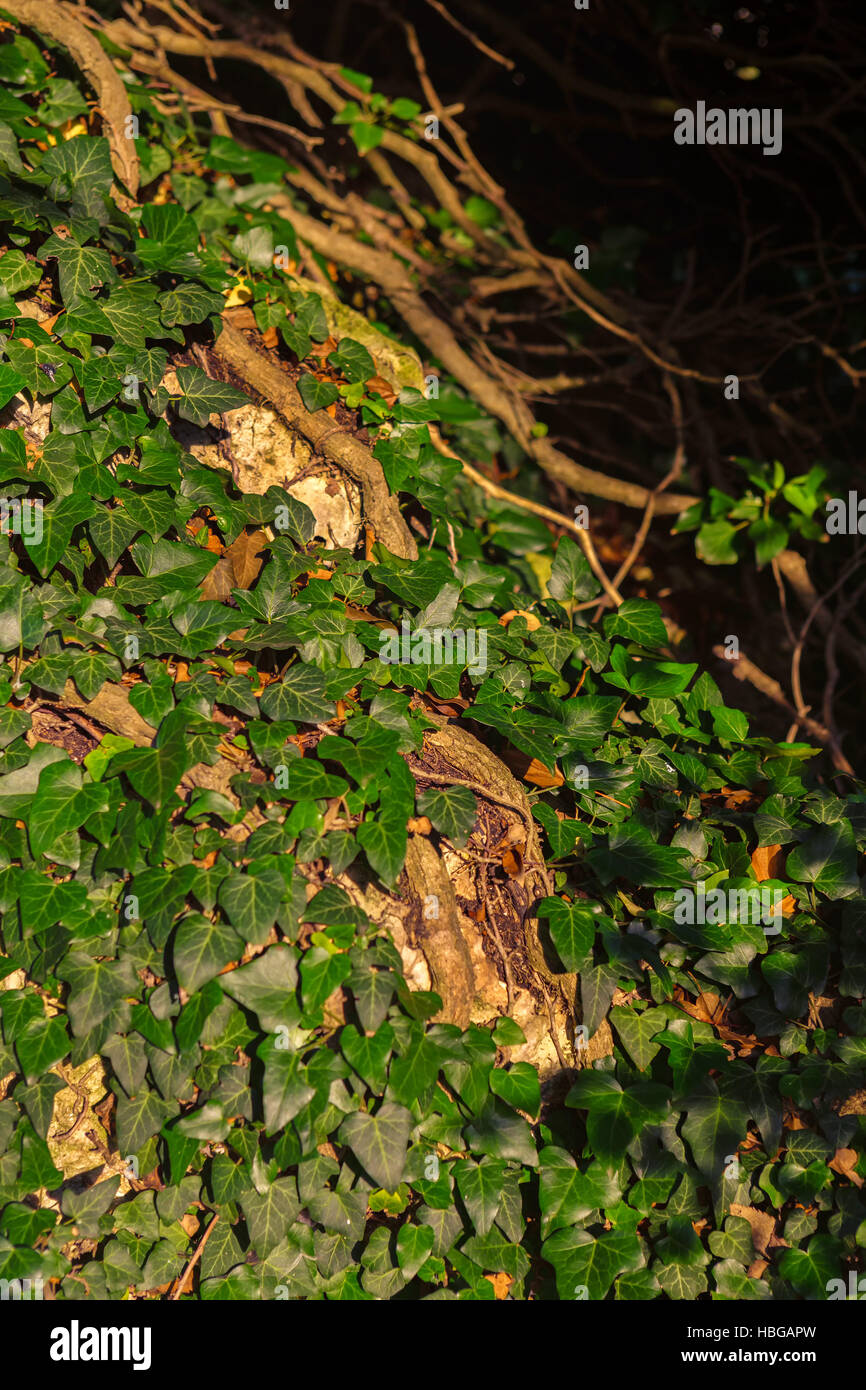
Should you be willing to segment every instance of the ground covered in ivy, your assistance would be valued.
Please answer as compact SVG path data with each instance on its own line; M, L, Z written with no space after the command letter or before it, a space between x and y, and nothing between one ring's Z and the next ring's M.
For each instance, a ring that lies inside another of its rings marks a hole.
M679 659L657 603L635 596L593 621L600 585L575 541L513 505L480 492L430 441L433 423L468 457L481 458L494 423L443 373L438 397L389 379L374 346L335 329L306 277L290 216L273 210L287 161L158 113L145 88L127 85L140 126L141 195L114 197L111 153L72 65L22 34L0 46L0 406L0 482L6 497L41 501L42 540L0 537L0 1277L42 1281L55 1298L348 1299L818 1299L862 1262L866 1236L866 936L857 859L866 835L866 801L852 778L830 781L818 748L763 738L694 663ZM417 836L444 850L497 851L491 874L522 883L547 966L572 1014L556 1069L513 1060L525 1036L504 1010L463 1027L440 1017L441 993L407 987L401 953L338 877L407 898L406 849ZM315 513L279 484L243 492L231 471L232 416L264 397L216 365L213 347L235 309L237 329L296 385L305 410L344 428L375 457L419 558L389 550L372 526L343 548L318 533ZM492 847L483 788L417 782L426 736L443 722L460 724L522 776L545 865L521 864L530 836ZM382 662L382 635L403 623L484 635L487 668ZM736 890L762 885L785 899L774 929L734 918L683 923L676 892L696 883ZM205 462L179 440L208 430L227 447L222 466ZM415 115L406 103L379 116L400 128ZM318 256L317 269L348 296L346 278Z

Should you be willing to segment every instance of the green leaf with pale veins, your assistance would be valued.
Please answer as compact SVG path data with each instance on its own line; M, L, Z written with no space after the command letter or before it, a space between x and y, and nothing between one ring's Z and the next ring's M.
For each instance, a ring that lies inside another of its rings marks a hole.
M118 277L108 252L100 248L80 245L72 238L64 241L55 238L43 248L43 255L56 257L58 266L60 294L66 309L71 310L81 301L92 298L97 288L112 283Z
M50 175L49 196L56 201L70 201L74 216L95 218L103 222L106 217L106 199L110 192L113 176L108 138L98 136L80 135L48 148L39 170Z
M36 856L49 851L59 838L68 831L80 827L89 815L107 805L106 791L100 786L84 786L80 769L70 761L50 763L40 775L38 788L31 807L29 822L29 835L32 853Z
M133 1098L118 1097L115 1119L118 1146L123 1155L136 1153L159 1132L165 1122L174 1112L174 1105L161 1099L154 1091L145 1090Z
M477 1234L485 1236L492 1226L500 1203L505 1167L504 1162L490 1158L485 1158L480 1162L463 1160L454 1165L454 1173L461 1198L472 1221Z
M94 700L107 680L120 680L121 668L117 659L106 653L88 651L74 658L70 668L70 674L80 694L87 700Z
M193 993L209 980L214 978L231 961L240 956L243 944L241 939L232 927L222 922L212 922L202 914L191 913L179 923L174 941L173 961L178 980L189 993Z
M316 1094L315 1088L307 1083L305 1069L298 1054L280 1046L282 1038L268 1037L258 1051L259 1060L264 1063L263 1101L266 1134L273 1134L291 1121Z
M266 718L274 720L295 720L307 723L317 723L333 717L335 710L333 703L324 698L325 680L323 672L317 667L306 664L299 664L288 668L281 680L268 684L260 698L260 707Z
M600 591L600 585L578 545L569 536L563 536L558 544L548 583L548 590L553 597L563 603L576 603L595 596Z
M668 1020L660 1010L647 1010L640 1012L630 1007L618 1006L611 1010L610 1019L622 1043L638 1071L646 1071L654 1058L660 1050L660 1043L654 1041L655 1035L664 1029Z
M608 614L604 619L605 636L618 635L650 648L657 648L667 644L668 637L659 605L649 600L637 599L626 599L614 614Z
M405 822L382 818L378 819L368 819L357 827L356 836L358 842L364 850L370 865L387 885L395 882L404 863L408 837Z
M222 881L219 892L219 903L226 913L232 925L243 939L253 945L264 945L275 920L286 885L283 877L277 870L266 870L258 874L234 874Z
M570 903L555 897L547 897L538 906L538 916L549 923L550 935L565 969L570 972L580 972L584 967L592 950L599 922L598 914L594 910L595 905L577 900Z
M403 1178L409 1137L413 1124L410 1112L402 1106L386 1102L380 1106L376 1113L355 1112L344 1120L340 1128L341 1141L350 1147L358 1160L376 1183L390 1192L395 1192Z
M436 830L450 839L456 848L461 849L465 846L477 820L477 800L468 788L460 786L430 787L417 797L418 811L429 818Z
M315 412L329 406L339 398L339 393L337 388L333 383L322 381L310 374L304 374L298 380L298 390L308 412Z
M283 1177L270 1184L263 1193L251 1192L244 1195L242 1204L252 1244L260 1260L282 1240L296 1218L300 1207L294 1178Z
M246 394L234 387L209 378L199 367L180 367L176 373L181 396L176 408L181 417L200 427L207 425L211 415L233 410L250 403Z
M605 1232L596 1240L586 1231L571 1227L556 1232L546 1239L543 1246L544 1258L555 1268L558 1293L563 1300L584 1299L600 1301L605 1298L615 1278L621 1273L638 1268L642 1261L640 1242L636 1235L626 1229L615 1229Z

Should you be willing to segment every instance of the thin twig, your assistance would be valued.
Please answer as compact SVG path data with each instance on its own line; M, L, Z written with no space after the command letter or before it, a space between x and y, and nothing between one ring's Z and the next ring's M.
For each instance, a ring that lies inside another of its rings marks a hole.
M216 1212L211 1220L200 1242L193 1255L187 1264L179 1282L171 1296L171 1301L177 1301L181 1296L185 1286L193 1270L201 1257L205 1246L219 1218L219 1212Z

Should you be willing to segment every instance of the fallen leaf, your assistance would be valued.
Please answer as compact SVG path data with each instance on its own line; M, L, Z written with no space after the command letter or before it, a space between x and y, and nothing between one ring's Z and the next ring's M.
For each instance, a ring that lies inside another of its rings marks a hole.
M271 349L276 349L279 343L279 339L277 331L275 327L271 324L262 335L262 340L265 346Z
M245 529L225 551L225 558L229 560L232 569L236 587L242 589L250 589L257 578L263 566L262 551L267 542L264 530L258 529L251 532Z
M852 1093L837 1106L835 1104L832 1108L837 1109L837 1113L841 1116L852 1114L862 1114L866 1113L866 1090L860 1090Z
M230 597L232 590L235 586L234 576L231 563L226 554L222 556L198 587L198 591L202 599L223 602Z
M781 877L784 871L786 856L780 844L773 844L756 848L751 856L751 864L759 882Z
M408 830L414 833L425 835L430 835L432 828L432 824L427 816L409 818L407 825Z
M520 849L516 846L506 850L502 856L502 865L509 877L515 879L519 878L523 873L523 855Z
M499 624L506 627L517 617L521 617L525 619L529 631L534 631L541 627L541 620L534 614L525 610L510 610L499 618Z
M364 384L366 388L370 391L380 395L387 405L391 406L397 401L397 394L389 382L380 376L376 375L367 380Z
M794 1131L808 1129L808 1125L797 1111L793 1109L785 1112L783 1119L783 1128Z
M337 341L333 336L329 336L323 343L313 343L307 355L310 358L314 358L322 362L333 352L337 349Z
M680 986L675 986L674 996L681 1009L703 1022L714 1023L718 1017L722 1016L724 1011L719 996L709 992L703 992L694 1002L687 996Z
M775 1235L776 1221L774 1216L757 1208L737 1203L731 1203L729 1210L731 1215L738 1216L748 1221L751 1227L753 1245L758 1255L768 1258L768 1251L775 1246L783 1246L787 1247L789 1243L782 1238Z
M849 1179L859 1188L863 1186L864 1179L855 1171L855 1166L859 1159L858 1151L848 1148L843 1148L837 1150L828 1165L832 1170Z
M225 308L228 309L245 305L249 303L253 296L252 290L248 283L243 279L239 279L232 287L228 293L226 299Z
M510 1275L504 1272L483 1276L490 1281L494 1288L495 1294L497 1300L503 1300L507 1298L509 1289L513 1281Z
M523 775L524 780L540 787L547 788L559 786L564 783L564 778L557 768L551 770L538 760L533 758Z

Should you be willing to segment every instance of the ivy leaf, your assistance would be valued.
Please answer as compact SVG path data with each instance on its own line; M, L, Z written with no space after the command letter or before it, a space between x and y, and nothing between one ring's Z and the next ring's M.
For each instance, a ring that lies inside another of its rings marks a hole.
M133 1098L118 1097L115 1115L115 1121L118 1145L122 1154L137 1154L149 1140L159 1133L166 1120L174 1112L174 1105L162 1100L154 1091L145 1090Z
M660 1050L660 1043L653 1041L656 1034L664 1029L667 1021L660 1010L647 1010L640 1013L629 1007L617 1006L610 1011L610 1019L619 1037L638 1071L646 1071L654 1058Z
M62 202L69 201L73 214L78 217L93 217L103 222L107 216L106 199L110 192L113 175L109 143L105 137L81 135L48 148L39 170L50 176L49 195L54 201Z
M0 363L0 410L27 385L24 375L17 371L9 363Z
M87 525L92 544L110 567L114 566L121 555L141 529L140 523L133 518L124 507L104 508L89 519Z
M600 586L587 561L576 543L567 536L563 536L557 548L548 583L548 590L552 597L565 604L579 602L595 596L600 590Z
M397 1255L399 1267L407 1279L412 1279L425 1263L432 1250L434 1242L434 1232L430 1227L423 1225L419 1226L406 1223L400 1227L397 1237Z
M837 821L831 824L817 826L787 855L786 874L797 882L811 883L832 899L848 896L857 889L856 850L852 827L848 821Z
M106 804L105 790L96 786L83 787L81 770L70 761L50 763L40 774L39 785L31 807L29 822L29 834L31 850L35 857L50 850L60 836L81 825L88 816Z
M641 1259L639 1239L627 1229L616 1229L603 1233L597 1240L588 1232L571 1227L548 1236L543 1246L544 1258L555 1268L557 1288L562 1299L586 1298L592 1301L600 1301L605 1298L615 1278L624 1271L637 1268Z
M355 1112L344 1120L340 1128L341 1140L349 1146L359 1161L376 1184L391 1192L396 1190L403 1178L409 1137L413 1124L410 1112L402 1106L386 1102L380 1106L376 1113Z
M281 1025L291 1025L299 1019L299 1010L295 995L298 977L294 950L284 945L275 945L248 964L222 977L223 991L256 1016L263 1031L274 1031Z
M560 898L549 897L542 900L537 909L539 917L548 921L551 937L566 971L573 972L582 972L591 951L599 922L593 904L576 901L569 903Z
M69 1040L63 1018L58 1016L50 1019L36 1018L15 1038L15 1051L28 1084L33 1083L69 1052Z
M173 795L187 767L188 751L183 736L179 733L174 735L159 747L135 749L119 755L112 765L113 771L125 773L133 787L143 800L159 809L165 805Z
M257 1255L262 1259L281 1241L296 1219L300 1208L294 1178L281 1178L270 1184L263 1193L250 1192L244 1195L242 1203L251 1241Z
M489 1082L491 1091L516 1109L523 1111L532 1116L537 1116L540 1106L541 1098L538 1074L535 1068L526 1063L517 1062L511 1065L508 1069L495 1068L490 1072Z
M306 409L311 413L329 406L339 398L339 393L337 388L333 383L322 381L310 374L304 374L298 379L297 386Z
M405 822L402 818L398 820L382 817L375 819L368 819L358 826L355 837L364 850L370 865L386 884L394 883L405 861L408 836Z
M61 126L78 116L86 114L88 110L87 104L78 88L69 79L53 78L47 81L41 89L48 93L35 111L40 123L53 127Z
M543 1216L543 1235L560 1226L569 1226L589 1216L592 1211L612 1206L620 1196L620 1187L614 1172L595 1161L582 1173L573 1157L564 1149L548 1145L540 1154L540 1203Z
M61 1199L61 1210L79 1229L79 1233L86 1238L98 1234L99 1228L99 1218L108 1211L117 1194L120 1178L115 1176L96 1183L82 1190L77 1190L70 1186L65 1187Z
M225 305L222 296L208 291L198 284L182 281L178 286L159 296L160 316L163 324L167 327L201 322L211 314L220 313Z
M122 371L114 360L107 356L99 356L79 365L76 370L88 410L92 413L98 411L119 394L123 384Z
M58 266L60 294L66 309L71 311L80 303L93 297L95 290L116 280L117 275L108 252L100 248L79 245L72 237L64 241L56 237L43 247L43 256L55 256Z
M62 921L73 928L86 914L87 891L85 885L77 881L59 883L41 874L24 873L19 881L19 905L24 936L36 935Z
M219 892L219 900L236 932L247 942L254 945L265 945L285 891L285 881L280 873L275 870L266 870L258 874L234 874L222 881Z
M480 1163L465 1159L455 1165L455 1175L457 1182L457 1190L479 1236L486 1236L495 1221L502 1195L502 1184L505 1177L505 1163L494 1158L483 1158Z
M687 1107L687 1117L682 1127L683 1136L689 1144L697 1166L705 1176L719 1180L725 1167L746 1137L748 1117L744 1107L729 1096L722 1097L709 1079L705 1093L693 1097Z
M132 284L122 283L112 288L108 298L100 303L100 307L112 328L117 342L133 350L144 350L147 336L153 336L156 317L156 292L151 284Z
M201 368L191 366L178 368L177 378L182 397L177 406L178 412L182 418L199 427L207 425L212 414L226 412L250 403L245 393L230 385L213 380Z
M418 796L417 805L421 814L428 816L436 830L450 839L456 848L463 849L477 820L477 800L469 789L461 786L451 786L439 788L430 788Z
M279 1046L280 1039L268 1038L258 1051L259 1058L264 1064L263 1102L266 1134L273 1134L291 1121L316 1094L315 1088L307 1083L306 1072L297 1053Z
M604 619L604 629L607 637L618 635L646 647L657 648L667 644L668 638L660 607L655 603L641 599L628 599L617 609L616 613L607 615Z
M144 1080L147 1068L147 1059L142 1038L137 1034L131 1033L127 1035L114 1034L103 1047L103 1054L108 1058L117 1077L127 1096L133 1096L137 1094Z
M362 344L349 337L340 339L338 350L330 354L328 361L339 369L350 383L364 383L376 374L376 368L372 356Z
M23 252L13 249L5 252L0 261L0 280L11 296L39 282L42 276L42 271L36 262L27 260Z
M70 675L81 695L87 700L93 700L108 680L119 680L121 673L120 663L113 657L105 653L88 651L74 658L70 667Z
M317 723L332 718L335 712L334 705L324 698L325 686L325 676L317 667L307 664L299 664L289 668L280 681L270 683L260 697L260 706L263 714L270 719Z
M110 1012L116 1003L126 995L134 995L140 983L129 959L108 962L96 961L79 950L66 955L57 972L70 983L71 989L67 1004L67 1013L74 1035L78 1038L92 1031Z
M174 942L174 966L179 982L191 994L217 975L225 965L240 955L243 943L233 928L223 922L213 922L201 914L190 913L179 923Z
M790 1281L794 1288L806 1298L822 1300L826 1299L831 1281L842 1278L844 1283L845 1271L842 1262L842 1245L833 1235L817 1234L812 1237L806 1249L790 1249L782 1251L779 1261L779 1271L783 1278Z
M12 368L21 377L32 395L50 396L59 390L71 380L72 374L69 356L58 344L40 339L34 332L31 346L12 338L6 345L5 350Z

